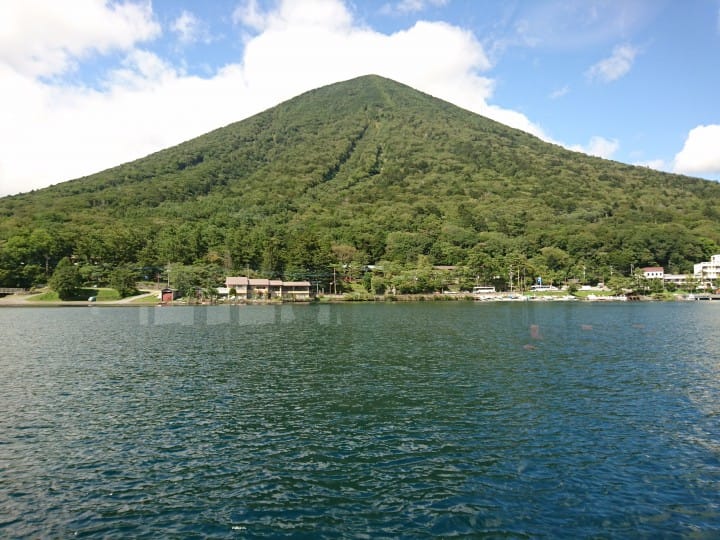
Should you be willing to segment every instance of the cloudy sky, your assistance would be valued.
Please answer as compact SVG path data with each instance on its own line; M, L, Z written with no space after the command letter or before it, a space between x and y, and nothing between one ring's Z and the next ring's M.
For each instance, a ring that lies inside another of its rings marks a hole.
M566 147L628 163L720 181L720 0L89 0L0 0L0 196L23 192L92 173L151 153L246 117L310 89L369 73L380 74Z

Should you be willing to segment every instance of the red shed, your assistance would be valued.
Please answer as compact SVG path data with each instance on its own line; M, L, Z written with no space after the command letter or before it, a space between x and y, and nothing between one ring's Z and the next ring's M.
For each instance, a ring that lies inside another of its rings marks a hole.
M171 302L179 297L179 294L177 290L169 288L165 288L161 290L161 300L163 303L167 302Z

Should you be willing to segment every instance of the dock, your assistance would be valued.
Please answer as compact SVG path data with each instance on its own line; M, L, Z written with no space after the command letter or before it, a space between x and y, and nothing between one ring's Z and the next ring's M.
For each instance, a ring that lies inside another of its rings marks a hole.
M16 288L0 287L0 296L8 295L13 294L20 294L26 292L26 289L22 288Z

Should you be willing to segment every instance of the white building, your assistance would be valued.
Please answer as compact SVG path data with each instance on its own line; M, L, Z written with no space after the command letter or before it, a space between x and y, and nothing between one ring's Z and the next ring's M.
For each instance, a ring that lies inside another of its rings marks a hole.
M715 280L720 278L720 254L711 256L710 262L702 262L694 265L694 278L699 280L702 282Z
M672 283L678 286L683 286L688 284L690 276L686 274L667 274L667 273L663 275L663 282L667 284L668 283Z
M670 274L665 272L663 267L646 267L639 269L642 273L643 278L648 279L657 279L662 280L665 285L671 283L677 286L683 286L687 285L691 276L684 274Z
M663 279L664 275L664 267L646 267L642 269L643 277L647 279Z

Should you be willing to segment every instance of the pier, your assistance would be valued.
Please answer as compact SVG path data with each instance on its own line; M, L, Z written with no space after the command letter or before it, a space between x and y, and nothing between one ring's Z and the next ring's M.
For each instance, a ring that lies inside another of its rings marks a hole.
M700 301L715 301L720 300L720 294L695 294L695 300Z

